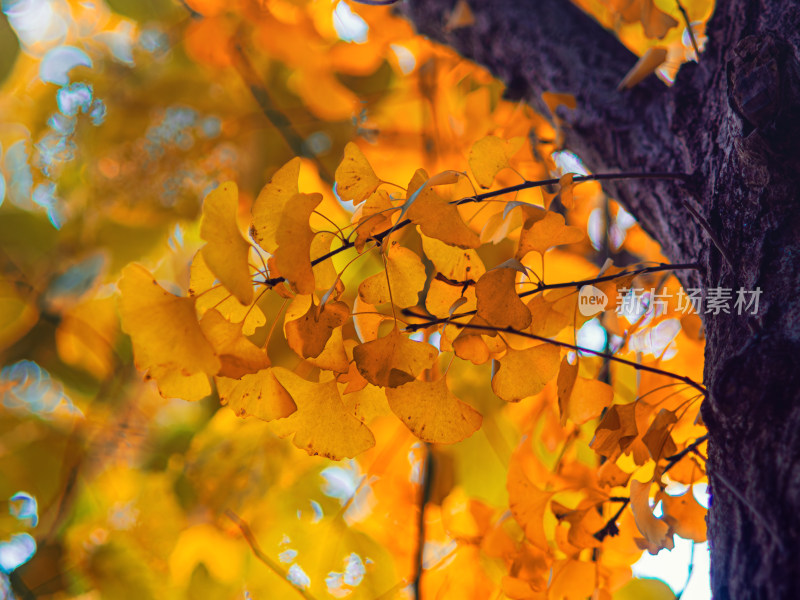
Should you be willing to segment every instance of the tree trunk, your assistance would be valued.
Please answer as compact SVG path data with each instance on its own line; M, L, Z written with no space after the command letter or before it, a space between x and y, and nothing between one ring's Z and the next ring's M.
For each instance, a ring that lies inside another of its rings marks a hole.
M679 273L686 288L733 289L761 290L758 316L731 314L705 315L706 341L705 381L710 393L701 410L709 432L708 472L712 497L708 526L711 555L711 578L714 598L800 598L800 373L800 5L796 2L761 2L754 0L720 2L707 28L708 42L699 62L683 65L672 88L651 77L632 90L618 91L616 86L637 59L616 38L567 0L503 0L470 3L476 19L475 25L446 32L444 24L456 0L409 0L402 8L422 32L482 64L507 83L509 96L524 99L543 114L548 114L540 95L545 91L572 93L578 101L577 110L558 109L565 126L566 144L596 172L631 170L691 173L690 183L639 181L604 184L608 194L624 203L674 262L700 261L703 271ZM716 242L686 208L686 202L708 221Z

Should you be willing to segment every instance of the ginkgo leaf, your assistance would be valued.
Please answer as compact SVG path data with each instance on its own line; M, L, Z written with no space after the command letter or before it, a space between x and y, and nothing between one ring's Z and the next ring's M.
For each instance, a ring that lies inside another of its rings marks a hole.
M321 290L328 290L336 284L338 276L332 260L324 260L312 267L316 289ZM324 231L316 233L310 246L310 259L313 261L318 258L328 254L331 250L332 242L337 239L337 234L330 232Z
M342 374L348 372L350 363L345 349L342 331L342 327L338 327L333 330L322 351L318 356L305 358L307 362L323 370L331 371L335 374Z
M521 149L524 143L524 138L517 137L507 141L490 134L474 143L470 151L468 160L470 168L480 186L486 188L490 187L499 171L510 166L509 159Z
M574 185L573 181L574 173L566 173L560 177L559 182L560 191L559 192L561 202L565 208L570 209L574 208L574 202L573 189Z
M579 425L599 417L602 413L613 401L613 390L610 385L603 382L578 376L579 366L577 360L574 365L570 365L566 355L561 363L558 378L558 399L562 425L566 423L567 418Z
M317 357L322 353L334 329L341 326L350 316L350 309L344 302L334 301L326 304L321 307L312 303L306 313L298 319L285 322L285 328L287 341L290 347L301 356L305 358Z
M276 172L271 179L262 189L253 204L252 209L253 220L252 221L251 234L261 248L273 254L278 246L277 235L284 212L292 209L290 202L294 195L299 193L298 181L301 164L301 158L293 158Z
M361 374L372 384L383 387L397 387L413 380L426 369L430 368L438 354L435 347L426 343L413 341L402 335L398 330L394 329L386 336L355 347L353 351L354 360Z
M274 259L278 270L291 284L299 294L310 294L316 289L313 270L311 263L310 250L314 235L309 225L309 219L312 213L323 199L320 193L306 194L298 193L291 197L288 205L282 214L279 227L276 233L277 248L274 254Z
M643 483L635 479L630 482L630 503L635 522L637 527L651 547L648 548L651 554L655 554L662 548L672 549L674 542L673 538L669 531L669 526L663 521L655 517L649 503L649 494L651 483Z
M636 63L620 82L617 89L629 89L634 87L657 69L667 59L667 49L662 47L651 47L639 59Z
M635 416L636 403L623 405L617 404L611 406L606 413L596 429L594 438L589 446L597 453L611 460L615 460L622 452L626 450L635 439L638 433Z
M203 215L201 223L200 237L208 243L201 250L205 263L223 285L227 289L244 305L251 304L253 297L253 285L251 281L249 262L250 245L241 234L237 223L238 203L238 186L233 182L227 182L222 184L206 196L203 205Z
M449 280L465 282L469 281L476 282L485 272L484 264L475 250L454 247L434 238L425 235L421 235L423 251L425 255L433 264L437 271Z
M381 182L374 172L368 161L359 148L355 143L349 141L344 150L344 158L336 170L335 174L336 192L343 201L351 201L357 204L368 198L377 188Z
M698 503L691 489L680 496L672 496L660 492L658 496L662 502L663 510L663 519L672 529L676 534L685 539L690 539L697 543L705 542L707 538L707 530L706 521L707 509Z
M244 374L254 373L271 365L266 350L257 346L243 335L241 325L229 322L214 308L205 313L200 322L201 330L213 347L221 362L221 369L217 372L220 376L238 379Z
M557 346L545 343L523 350L515 350L509 349L506 355L498 361L498 366L492 379L492 389L501 399L514 402L537 394L543 390L546 384L558 374L560 352Z
M470 311L476 309L476 298L474 286L459 286L436 278L429 282L427 293L425 297L425 308L433 315L437 317L445 317L450 316L456 312Z
M311 382L284 368L276 367L273 371L274 376L290 395L297 407L296 411L286 418L271 422L273 431L282 437L287 437L293 434L293 444L311 455L320 455L336 460L354 457L375 445L375 439L372 433L364 423L347 410L342 400L335 380L318 383Z
M529 251L536 251L543 255L550 248L555 246L576 243L582 241L585 237L584 232L579 228L566 225L564 217L557 213L548 211L542 219L524 227L521 232L518 250L516 256L521 260Z
M132 337L136 367L144 370L159 366L162 370L176 370L187 376L202 373L213 375L219 371L221 363L199 325L196 315L194 299L175 296L163 289L143 266L133 263L124 268L118 285L121 293L121 317L123 330Z
M456 397L448 388L445 377L433 382L423 381L412 381L395 388L387 388L386 395L391 409L416 436L425 442L450 444L460 441L470 436L480 427L482 420L480 413Z
M228 406L239 417L246 417L251 416L266 421L287 417L296 411L295 404L288 392L278 382L273 373L272 369L267 368L252 374L247 374L238 379L233 379L225 377L216 377L216 384L221 403Z
M408 248L393 244L386 252L386 271L374 275L364 280L359 287L359 295L364 302L373 305L381 304L391 301L400 308L405 308L417 305L419 292L423 290L426 280L425 267L417 254Z
M425 235L439 240L447 244L461 248L477 248L480 244L480 237L466 225L455 205L450 203L440 196L431 186L426 172L421 169L416 171L408 186L408 199L413 199L405 214Z
M154 379L160 394L165 398L177 398L188 401L198 401L210 395L212 390L209 380L209 376L205 373L184 374L173 365L156 365L149 368L145 379Z
M377 340L380 324L392 318L378 312L374 306L366 303L357 295L354 302L353 309L353 323L359 339L363 342L367 342Z
M661 409L647 431L642 437L642 441L647 448L652 458L657 461L663 457L672 456L677 452L677 447L671 436L672 427L678 420L674 412L666 409Z
M256 329L266 323L266 317L257 304L243 305L223 287L216 283L216 278L206 265L201 252L198 252L193 259L190 270L190 284L189 295L195 297L196 309L200 315L213 308L218 311L229 321L242 324L242 330L245 335L252 335Z
M547 290L552 293L537 294L526 304L533 318L529 330L533 334L545 337L554 337L566 327L574 322L572 316L563 310L565 304L557 302L563 298L574 295L574 290L566 289Z
M477 308L477 315L483 319L488 324L494 327L503 328L509 327L519 330L525 329L531 324L532 316L526 305L518 296L515 285L516 271L511 268L496 268L486 272L477 282L476 286Z
M542 550L548 550L548 545L544 527L544 519L545 511L553 493L544 491L533 484L525 473L519 460L512 457L508 472L507 487L509 498L509 507L515 519L524 530L526 538L534 545Z
M555 600L577 600L591 597L595 590L597 566L595 562L588 562L568 558L555 561L553 565L553 575L548 592L548 599Z
M391 216L395 208L392 204L389 194L384 190L377 190L368 198L360 208L360 212L354 218L355 223L358 218L355 229L356 237L354 244L357 250L361 252L370 237L378 233L389 230L392 226Z
M613 461L605 461L599 468L597 473L599 484L604 487L626 486L631 474L624 471Z
M658 8L653 0L640 0L641 4L641 14L640 19L646 36L650 38L656 38L660 39L666 36L667 32L678 25L678 21Z

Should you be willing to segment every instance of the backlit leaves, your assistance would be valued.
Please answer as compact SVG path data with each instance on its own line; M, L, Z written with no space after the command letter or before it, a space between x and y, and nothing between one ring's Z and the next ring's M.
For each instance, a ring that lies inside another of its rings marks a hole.
M370 383L383 387L397 387L412 381L424 370L432 367L433 362L439 352L428 343L412 341L395 329L386 336L355 347L353 355L359 371Z
M471 435L480 427L482 419L480 414L470 406L457 398L449 389L444 377L434 382L422 381L413 381L394 388L388 388L386 392L390 408L416 436L426 442L448 444L458 442Z
M335 174L337 194L345 201L351 201L357 204L367 199L377 188L381 183L366 158L356 144L350 142L345 147L344 158L337 169Z
M475 178L482 187L487 188L491 186L498 172L510 166L509 160L520 150L524 142L524 138L515 138L507 141L495 136L486 136L472 146L469 156L469 165Z
M322 200L322 196L318 194L306 194L296 193L289 200L290 209L283 211L275 237L277 247L274 254L275 263L280 274L288 280L294 289L301 294L309 294L315 290L315 283L314 276L310 255L310 250L314 235L309 225L309 219L312 213Z
M556 377L560 353L558 347L548 344L541 344L524 350L509 350L505 356L497 361L498 366L492 379L492 388L499 397L507 401L518 401L541 392L549 381Z
M297 406L297 411L285 418L273 422L275 432L282 436L293 435L292 443L312 455L320 455L337 460L355 456L375 445L375 438L367 426L347 410L341 398L335 380L319 383L310 382L283 368L275 368L273 373L278 382L287 390Z
M407 217L415 224L419 226L422 233L450 245L462 248L477 248L480 244L480 240L477 234L468 227L460 215L456 206L448 202L437 193L430 184L426 184L428 177L424 170L418 170L409 184L408 191L408 200L413 200L406 213Z
M250 245L242 236L237 225L238 201L238 188L234 182L226 182L210 193L204 201L200 235L207 243L202 250L203 257L208 268L216 275L224 287L228 289L242 304L247 305L252 302L253 292L248 261Z

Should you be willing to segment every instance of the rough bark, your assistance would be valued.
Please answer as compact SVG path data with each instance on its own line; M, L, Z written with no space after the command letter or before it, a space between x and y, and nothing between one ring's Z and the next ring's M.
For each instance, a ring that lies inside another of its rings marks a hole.
M746 0L720 1L707 28L708 42L699 64L684 64L671 88L652 77L630 91L616 91L617 84L637 59L611 34L567 0L500 0L470 3L476 18L474 26L447 32L443 26L456 0L408 0L403 9L422 32L486 66L508 85L510 96L523 98L545 115L542 91L571 92L579 102L576 111L558 110L566 126L566 142L595 172L619 170L678 171L693 174L690 184L646 181L605 185L606 191L626 205L674 262L700 261L704 270L683 276L687 287L762 290L758 317L733 314L706 315L705 381L711 393L701 409L709 431L709 473L712 501L709 519L712 588L715 598L800 598L800 431L800 147L800 4ZM731 264L682 205L687 200L708 220Z

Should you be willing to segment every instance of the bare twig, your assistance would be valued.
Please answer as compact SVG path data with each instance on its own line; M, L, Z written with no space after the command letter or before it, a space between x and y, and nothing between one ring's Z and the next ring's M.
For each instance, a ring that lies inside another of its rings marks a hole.
M517 295L521 298L552 289L558 289L575 287L579 288L585 285L589 285L650 273L679 270L698 270L701 266L696 263L680 263L671 265L665 264L628 271L623 271L619 273L585 280L548 284L539 281L533 289L527 290ZM403 309L402 315L426 319L424 323L412 324L407 327L408 332L423 328L476 314L476 310L465 311L451 316L447 318L429 319L425 316L414 312L409 309ZM458 282L447 280L450 285L462 285L470 282Z
M692 25L687 12L680 1L681 0L676 0L677 7L681 13L685 23L687 31L688 31L691 43L696 54L696 58L698 63L700 60L700 52L693 29Z
M688 454L693 452L703 443L707 441L709 435L704 435L696 440L678 453L667 458L668 462L663 471L661 475L665 474Z
M288 574L275 562L262 551L248 524L230 509L229 509L225 511L225 515L238 526L241 532L251 549L254 555L272 571L284 580L306 600L315 600L313 596L305 590L291 583L288 578Z
M683 382L699 391L703 396L707 396L707 391L705 387L686 376L679 375L675 373L635 362L606 353L530 333L516 330L510 327L505 328L479 324L450 322L455 326L464 329L495 331L499 333L506 333L540 341L579 352L591 354L612 361L632 367L636 370L648 372L667 377Z
M620 532L616 522L620 517L630 501L630 498L622 497L613 497L608 500L622 503L621 507L618 510L608 521L605 526L594 534L594 537L599 541L603 541L608 536L614 537Z

